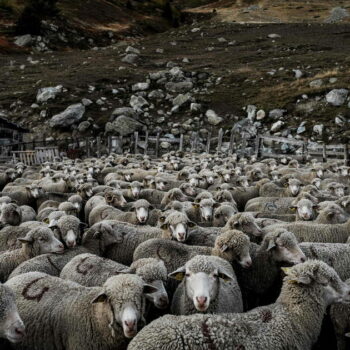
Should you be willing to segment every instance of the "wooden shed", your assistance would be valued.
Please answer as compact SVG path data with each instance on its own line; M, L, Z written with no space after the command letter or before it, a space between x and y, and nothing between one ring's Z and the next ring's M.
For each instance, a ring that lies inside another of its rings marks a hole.
M29 132L28 130L16 124L9 121L4 117L0 115L0 145L4 145L12 143L21 142L23 141L23 136L24 134Z

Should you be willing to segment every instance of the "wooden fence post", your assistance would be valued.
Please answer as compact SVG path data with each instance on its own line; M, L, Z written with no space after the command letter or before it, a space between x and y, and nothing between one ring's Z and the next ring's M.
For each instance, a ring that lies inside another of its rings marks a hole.
M344 144L344 165L347 166L348 166L349 162L349 153L348 144Z
M208 132L207 138L206 151L207 154L210 154L211 136L212 135L211 132Z
M156 138L156 147L155 154L157 158L159 155L159 144L160 138L160 134L158 131Z
M229 155L232 155L233 154L234 140L234 131L232 127L230 134L230 138L229 151Z
M137 154L138 140L138 132L136 132L138 131L134 132L134 144L135 142L134 147L134 154Z
M258 160L260 156L260 152L261 144L262 139L258 133L256 137L255 150L255 155L257 159Z
M182 152L183 150L183 146L184 136L182 133L180 136L179 147L179 151Z
M145 141L144 154L147 155L148 149L148 144L149 140L148 142L149 135L149 132L150 131L146 130Z
M191 150L192 153L194 153L196 149L197 134L198 133L194 132L192 134Z
M100 158L101 156L101 138L99 135L96 139L97 153L97 157Z
M323 162L327 162L326 146L326 145L327 144L323 144L323 151L322 156Z
M246 133L243 133L242 138L242 144L241 148L242 148L241 152L241 156L244 157L245 155L247 143L247 140Z
M218 133L218 140L217 153L221 152L222 147L223 135L223 129L221 128Z

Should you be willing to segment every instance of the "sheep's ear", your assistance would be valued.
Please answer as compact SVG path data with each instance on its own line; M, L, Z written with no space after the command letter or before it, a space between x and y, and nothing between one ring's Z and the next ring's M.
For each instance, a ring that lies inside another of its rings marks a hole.
M158 288L155 287L151 285L147 284L145 284L143 288L143 294L149 294L154 293L159 291Z
M199 206L198 202L194 202L196 203L192 203L192 206L195 208L199 208Z
M168 223L164 223L159 227L163 230L169 229L167 228L169 227Z
M287 181L284 185L284 187L288 187L289 185L289 183Z
M276 247L276 242L274 240L270 240L268 244L268 246L266 250L269 251L274 248Z
M292 205L289 207L291 209L289 210L296 211L297 207L298 206Z
M193 201L195 202L191 204L193 205L196 204L200 202L200 200L201 199L197 198Z
M196 227L196 224L194 222L190 221L187 223L188 227L192 228Z
M108 301L108 296L104 293L102 291L102 293L98 295L95 299L94 298L92 302L93 304L96 303L104 303Z
M50 221L49 218L46 218L42 221L46 224L49 224Z
M315 204L312 206L313 209L318 210L320 209L319 205Z
M217 208L222 204L217 202L213 204L214 209L215 208Z
M160 216L158 220L160 221L158 222L164 223L166 219L166 216Z
M178 281L182 281L184 279L186 270L184 266L181 267L175 271L169 274L168 277L174 279Z
M33 238L24 237L20 237L19 239L18 237L18 241L22 243L33 243L34 239L33 241Z
M150 205L149 208L149 210L154 210L155 209L153 205Z
M221 252L225 252L228 248L228 245L226 244L224 244L219 247L219 248Z
M332 212L327 213L327 217L329 218L333 218L335 216L335 212L331 211Z
M233 223L233 227L239 227L239 222L238 221L234 221Z
M235 279L232 276L221 270L219 270L218 273L218 277L224 281L225 282L229 282Z

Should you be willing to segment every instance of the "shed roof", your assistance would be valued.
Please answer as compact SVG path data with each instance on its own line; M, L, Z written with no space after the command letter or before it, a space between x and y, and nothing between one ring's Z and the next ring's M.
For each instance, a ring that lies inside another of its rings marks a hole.
M0 116L0 127L3 127L14 130L24 133L29 133L29 130L20 126L19 125L9 121L8 119L3 116Z

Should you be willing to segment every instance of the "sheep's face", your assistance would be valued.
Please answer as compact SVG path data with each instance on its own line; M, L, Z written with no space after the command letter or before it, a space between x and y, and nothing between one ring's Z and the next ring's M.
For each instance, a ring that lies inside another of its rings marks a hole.
M180 189L187 195L190 196L195 196L196 194L195 188L191 185L188 183L184 184Z
M314 210L318 208L318 206L311 201L307 199L300 199L302 200L298 201L296 205L291 207L292 210L297 210L298 214L299 217L304 221L308 221L313 219L314 214Z
M110 192L105 193L105 199L107 203L108 204L112 206L117 208L119 207L124 208L127 204L127 202L122 194L122 193L114 191L115 192L110 193Z
M204 221L208 222L212 220L213 214L213 210L215 203L212 199L202 199L199 204L195 204L195 205L199 205L200 213Z
M348 220L348 216L346 216L344 212L340 207L336 206L331 206L329 207L324 209L324 213L328 221L328 223L344 223Z
M4 203L1 205L0 216L0 228L1 228L7 225L17 226L21 223L22 217L22 213L20 207L13 203Z
M132 183L129 187L130 190L133 198L139 198L140 193L143 187L143 185L142 184L137 182L138 183Z
M137 219L140 222L138 223L145 224L149 216L149 208L144 206L142 207L135 208L135 211Z
M268 167L269 165L269 170L272 171L276 170L277 166L276 162L269 162Z
M222 173L222 177L225 183L226 182L230 182L231 178L230 172L228 171L226 171Z
M173 238L180 242L185 242L187 239L188 234L187 227L186 223L178 223L176 224L171 224L169 225L169 229Z
M249 187L249 184L247 178L245 176L241 176L237 181L238 185L242 187L247 188Z
M4 338L13 343L17 343L22 341L25 335L25 327L19 315L14 294L7 286L0 284L0 297L1 301L0 310L0 338Z
M169 190L169 184L166 180L160 179L156 179L156 189L162 191L164 191Z
M306 261L306 257L299 247L297 241L295 237L292 233L286 231L282 231L276 238L276 236L267 234L264 239L264 244L268 243L267 247L267 251L271 251L275 260L281 262L292 264L298 264Z
M346 187L342 185L338 184L335 188L334 192L336 196L341 197L343 197L345 194Z
M292 195L293 196L297 196L299 193L302 185L299 180L295 179L289 179L287 184L286 184L289 189L289 190Z
M58 220L57 225L57 226L59 230L61 239L65 243L68 248L73 248L77 245L78 241L80 238L80 230L81 224L79 219L74 216L68 215L70 216L63 216Z
M10 181L14 181L12 180L16 179L17 175L15 170L13 169L9 169L5 171L5 173Z
M237 209L236 211L233 207L224 206L226 207L221 207L217 208L214 212L213 219L213 226L218 227L224 227L231 216L237 213Z
M155 287L145 284L139 276L128 274L110 277L103 286L104 291L92 301L94 304L102 302L107 310L107 306L111 312L108 312L110 319L111 317L109 326L113 337L115 323L122 327L125 338L133 338L137 333L140 322L143 322L143 316L145 309L145 294L157 292ZM106 314L102 308L102 315Z
M234 229L239 230L248 235L252 235L258 237L262 236L263 234L262 230L261 229L255 221L254 217L252 216L248 218L244 217L237 220L233 216L227 223L229 229Z
M320 189L321 183L321 179L317 177L317 178L314 179L311 184L313 185L318 189Z
M40 228L38 229L34 229L28 232L28 234L24 237L18 240L23 243L33 247L33 250L36 255L48 253L55 253L60 254L64 252L64 247L62 243L56 238L51 230L47 228Z
M148 300L155 305L155 307L159 309L163 309L167 308L169 304L169 300L168 295L164 286L164 281L162 280L155 280L153 281L146 281L148 285L149 285L155 288L157 290L154 292L145 294L146 299Z
M125 181L130 182L132 181L132 178L134 174L133 172L127 172L129 173L125 173L124 176Z
M198 187L199 183L199 178L194 176L193 176L191 177L190 177L189 181L190 185L194 187Z

